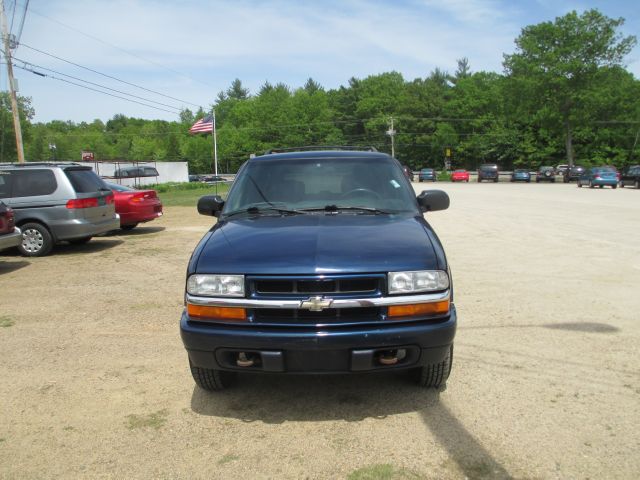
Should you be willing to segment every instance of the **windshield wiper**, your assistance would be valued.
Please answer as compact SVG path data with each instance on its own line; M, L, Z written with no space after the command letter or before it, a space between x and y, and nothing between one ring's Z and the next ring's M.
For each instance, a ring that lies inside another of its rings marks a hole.
M275 212L281 215L291 215L304 214L305 212L297 210L288 209L269 206L261 207L252 206L248 208L234 211L224 214L224 217L227 218L234 216L241 215L239 214L258 215L263 214L271 212Z
M356 211L377 214L391 214L392 212L387 211L372 207L356 206L348 206L328 205L323 206L325 207L305 208L296 211L300 212L301 211L305 212L316 211L334 212L347 211Z

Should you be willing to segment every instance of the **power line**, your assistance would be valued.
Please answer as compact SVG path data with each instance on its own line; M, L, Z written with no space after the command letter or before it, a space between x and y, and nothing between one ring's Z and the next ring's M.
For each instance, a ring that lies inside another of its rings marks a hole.
M26 1L24 5L24 9L18 32L15 36L16 40L16 43L19 43L23 30L30 0L26 0ZM16 1L16 7L14 8L17 8L17 3Z
M181 109L172 105L167 104L163 103L150 99L125 92L115 89L70 75L45 67L28 62L18 58L14 57L12 59L23 63L25 67L27 66L44 70L73 79L79 81L102 88L118 93L126 95L135 98L167 107L175 109L178 114Z
M31 11L35 14L50 21L58 24L66 28L93 40L108 46L140 60L142 60L148 63L162 68L180 76L204 85L210 87L214 87L213 85L194 78L182 72L173 69L160 63L146 58L131 52L111 43L75 28L60 21L52 18L32 9Z
M46 77L50 78L77 86L83 88L127 101L141 105L151 108L169 113L176 114L177 112L158 107L117 95L112 94L74 82L57 77L53 75L47 74L42 73L28 68L16 65L16 68L19 68L23 70L28 71L42 77Z
M21 43L20 45L26 48L48 56L99 75L103 76L148 92L180 102L194 106L199 108L201 106L191 102L167 95L147 88L115 77L79 64L74 62L25 44Z

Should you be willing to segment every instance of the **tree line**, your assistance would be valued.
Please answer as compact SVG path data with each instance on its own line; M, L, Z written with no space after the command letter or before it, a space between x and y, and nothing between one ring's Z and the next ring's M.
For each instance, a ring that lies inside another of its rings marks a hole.
M624 59L636 44L636 38L619 33L624 20L608 18L596 9L580 13L572 12L551 21L525 27L515 42L515 53L504 55L504 73L473 71L468 58L458 59L456 72L450 73L437 68L423 78L405 79L399 71L350 79L347 85L327 90L311 78L300 88L292 88L282 83L266 83L252 95L237 78L226 91L220 92L212 106L197 111L183 110L176 121L148 120L116 115L108 121L32 123L34 111L29 98L19 97L26 157L29 161L56 160L80 160L81 151L92 151L98 160L151 161L188 161L192 174L212 171L212 135L189 135L190 125L216 108L219 170L233 173L253 153L259 154L269 149L310 145L338 145L371 146L386 152L391 152L390 126L393 120L395 157L412 168L431 167L442 168L448 150L452 168L476 168L479 163L497 163L504 169L563 163L589 165L609 164L621 167L639 162L640 106L640 81L624 67ZM16 161L16 152L8 94L0 94L0 161Z

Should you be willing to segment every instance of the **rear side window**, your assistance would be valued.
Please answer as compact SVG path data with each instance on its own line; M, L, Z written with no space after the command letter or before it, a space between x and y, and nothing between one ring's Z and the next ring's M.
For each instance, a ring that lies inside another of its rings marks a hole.
M99 177L90 169L66 169L65 173L69 179L74 189L78 193L90 193L100 191L108 188L103 180Z
M57 188L57 184L54 173L50 170L42 169L26 169L24 170L15 170L11 171L8 177L3 175L5 181L9 178L11 189L10 197L20 197L39 196L52 194Z
M10 172L6 171L0 171L0 198L5 198L10 197Z

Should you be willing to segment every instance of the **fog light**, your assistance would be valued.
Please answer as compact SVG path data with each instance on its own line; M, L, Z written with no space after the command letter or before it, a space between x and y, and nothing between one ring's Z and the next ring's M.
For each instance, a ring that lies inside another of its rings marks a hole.
M188 303L187 306L187 314L192 318L201 319L239 321L246 321L246 310L243 308L208 306L196 305Z
M397 305L388 307L388 317L404 317L424 315L430 315L447 314L449 311L449 300L445 300L443 301L417 304L403 305Z

